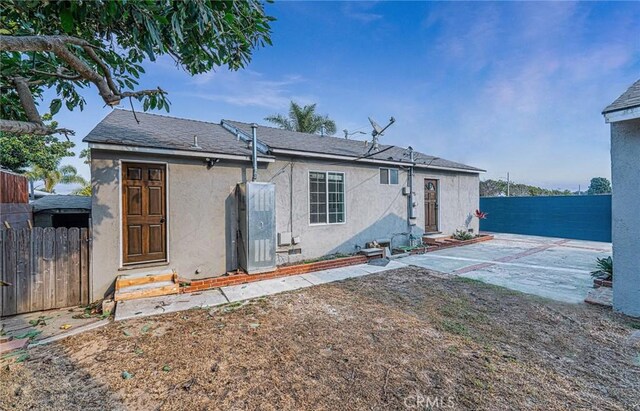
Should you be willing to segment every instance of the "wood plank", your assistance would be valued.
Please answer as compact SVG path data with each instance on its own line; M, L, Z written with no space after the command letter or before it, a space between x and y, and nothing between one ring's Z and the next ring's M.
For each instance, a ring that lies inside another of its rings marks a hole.
M177 284L154 288L132 292L128 292L116 291L114 298L115 301L121 301L128 300L151 297L168 295L175 294L179 294L179 285Z
M174 273L166 273L168 274L151 275L140 277L132 277L128 279L126 275L122 276L119 276L116 281L116 291L126 287L145 284L156 282L171 281L174 279Z
M66 306L74 306L80 304L80 235L79 228L68 228L68 255L67 282L67 301Z
M68 300L67 294L68 265L68 229L60 227L56 229L56 234L55 238L56 242L55 246L56 250L55 259L55 307L64 307Z
M2 294L3 316L12 315L17 313L17 306L16 295L17 291L16 270L16 245L16 235L15 230L7 229L5 231L4 244L4 267L2 277L2 281L11 285L0 287Z
M16 282L17 286L16 291L16 314L30 312L30 229L20 229L16 231Z
M39 227L34 227L31 234L32 235L31 276L31 286L30 311L35 311L42 310L44 306L44 286L43 237L43 228Z
M89 249L90 246L89 241L89 229L83 227L80 232L80 294L81 304L89 304L89 254L90 256Z
M48 227L43 230L43 257L42 261L43 269L42 275L43 279L43 310L51 309L56 307L55 300L55 278L56 244L55 240L56 234L55 229L51 227Z

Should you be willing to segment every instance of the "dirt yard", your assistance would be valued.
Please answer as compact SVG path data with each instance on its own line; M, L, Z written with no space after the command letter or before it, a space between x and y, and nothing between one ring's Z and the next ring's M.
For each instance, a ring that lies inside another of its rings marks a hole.
M213 310L196 310L118 323L30 351L30 358L22 363L6 360L0 364L0 409L116 410L293 409L485 409L558 409L640 410L640 342L628 338L640 323L598 307L557 303L469 280L437 278L424 269L407 268L252 301L244 305L229 305Z

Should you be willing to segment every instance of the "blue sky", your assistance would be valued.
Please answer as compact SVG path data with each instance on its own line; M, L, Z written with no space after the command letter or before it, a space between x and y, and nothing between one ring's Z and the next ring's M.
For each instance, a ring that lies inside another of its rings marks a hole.
M166 59L146 63L147 74L140 87L161 87L168 91L172 103L170 115L217 122L223 118L263 123L266 115L286 112L290 99L303 103L317 103L319 112L335 119L339 129L370 131L368 115L382 124L392 115L398 120L385 134L381 142L405 147L410 145L419 151L489 170L481 178L505 178L508 171L514 181L554 188L585 189L592 176L610 177L609 132L600 112L640 76L640 3L534 3L296 2L277 2L266 6L267 12L278 19L273 24L273 46L258 50L247 69L233 73L223 69L193 78ZM76 129L77 153L85 146L79 141L109 112L92 88L84 93L89 104L85 111L62 112L56 117L62 127ZM79 160L68 158L64 162L76 165L87 178L89 169Z

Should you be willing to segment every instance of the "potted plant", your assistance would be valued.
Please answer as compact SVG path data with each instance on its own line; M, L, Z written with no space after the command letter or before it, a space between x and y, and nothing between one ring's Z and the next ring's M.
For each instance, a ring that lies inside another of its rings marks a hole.
M597 287L601 286L610 287L612 286L613 274L613 264L612 257L610 256L605 258L597 258L596 265L597 269L591 272L591 276L594 277L594 285Z

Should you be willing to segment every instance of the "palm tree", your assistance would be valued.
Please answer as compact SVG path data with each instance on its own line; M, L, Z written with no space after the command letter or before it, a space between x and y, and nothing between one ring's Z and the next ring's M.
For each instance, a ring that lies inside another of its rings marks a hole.
M326 115L322 115L316 114L316 104L306 105L302 106L292 101L291 102L288 117L280 114L272 115L264 119L283 129L293 131L315 134L319 134L324 126L324 134L333 135L336 131L336 123Z
M90 182L86 181L81 187L77 189L72 192L74 195L85 196L91 196L92 194L92 187Z
M70 184L74 183L86 185L87 181L83 177L79 175L76 168L70 165L65 165L53 170L48 170L36 165L27 174L26 172L28 178L33 181L42 181L45 185L41 189L46 192L51 193L55 193L55 186L60 183L65 184Z

